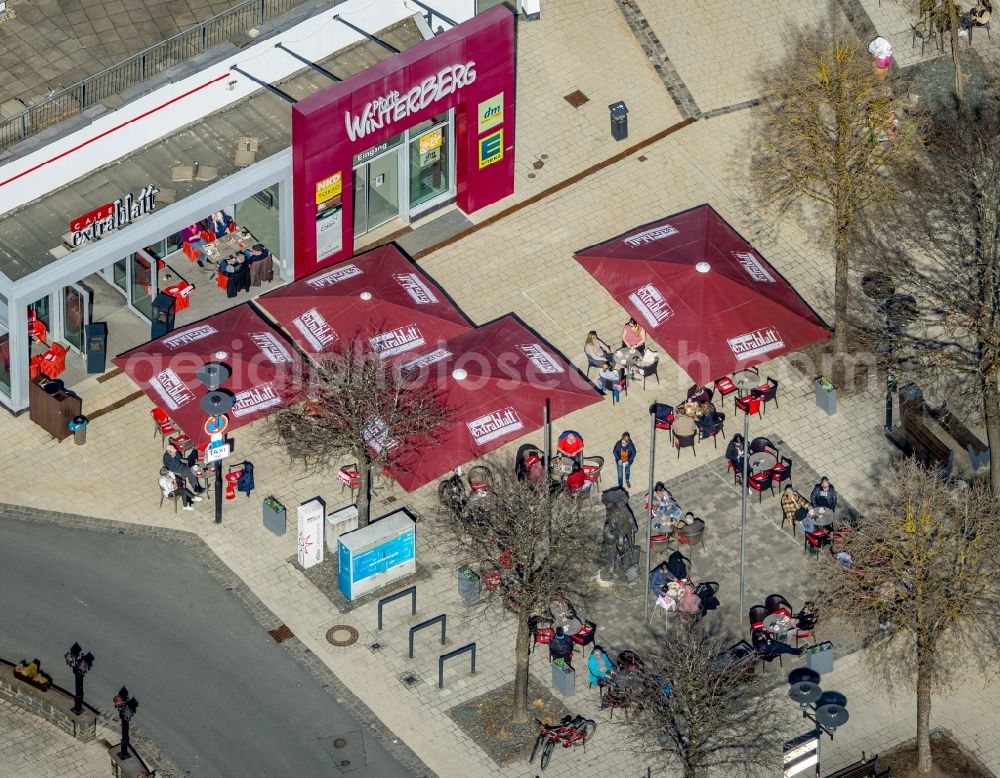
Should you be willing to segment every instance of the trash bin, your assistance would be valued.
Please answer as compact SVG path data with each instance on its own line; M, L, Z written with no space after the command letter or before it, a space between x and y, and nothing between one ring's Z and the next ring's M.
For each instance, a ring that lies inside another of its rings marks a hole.
M834 648L832 642L826 641L809 648L805 653L806 661L806 667L811 670L820 674L833 672L834 666Z
M83 445L86 441L86 430L90 420L86 417L81 415L73 418L68 424L68 430L74 434L74 441L76 445Z
M627 118L628 110L623 100L609 105L611 124L611 134L616 141L620 141L626 139L628 135L628 127Z

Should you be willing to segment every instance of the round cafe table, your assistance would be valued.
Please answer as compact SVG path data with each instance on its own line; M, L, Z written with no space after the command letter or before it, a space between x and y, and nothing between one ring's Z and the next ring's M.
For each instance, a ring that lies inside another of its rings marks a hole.
M731 378L733 382L740 390L744 392L758 385L760 378L758 373L750 370L741 370L732 374Z
M815 508L814 513L811 517L814 523L817 528L826 528L830 527L834 524L835 516L835 510L828 508Z
M766 617L763 623L766 630L775 638L781 640L785 638L787 631L793 627L792 619L785 614L774 613Z
M614 352L615 363L620 367L632 367L641 359L641 355L637 349L632 349L620 348Z
M777 458L772 454L767 452L754 453L749 455L748 466L752 473L757 474L767 471L774 467L777 463Z

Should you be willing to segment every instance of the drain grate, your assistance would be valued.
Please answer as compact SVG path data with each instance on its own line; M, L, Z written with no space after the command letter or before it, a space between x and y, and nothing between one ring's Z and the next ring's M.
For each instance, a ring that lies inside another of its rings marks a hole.
M358 631L354 627L347 625L335 625L326 632L326 639L332 645L338 647L350 646L358 640L359 635Z
M379 642L376 641L368 645L369 650L373 653L376 653L382 650L385 646Z
M282 625L272 630L268 630L268 634L278 643L281 643L294 637L294 635L290 629L286 625Z
M411 688L417 685L420 681L419 676L409 671L398 678L406 688Z
M572 106L577 109L589 101L589 99L581 90L576 90L565 96L564 99Z

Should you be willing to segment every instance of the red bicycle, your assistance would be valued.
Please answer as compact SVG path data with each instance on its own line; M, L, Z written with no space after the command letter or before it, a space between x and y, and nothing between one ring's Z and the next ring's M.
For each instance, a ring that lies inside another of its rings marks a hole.
M585 743L596 730L596 724L593 720L587 719L580 715L573 716L566 715L558 726L548 727L539 719L535 719L541 730L537 737L529 758L529 763L533 761L541 746L540 769L545 770L555 746L559 744L566 748L583 744L585 749Z

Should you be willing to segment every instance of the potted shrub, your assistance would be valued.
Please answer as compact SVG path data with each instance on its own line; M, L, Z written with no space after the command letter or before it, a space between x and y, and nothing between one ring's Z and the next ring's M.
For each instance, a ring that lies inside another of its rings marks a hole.
M565 697L572 697L575 693L575 672L571 665L570 665L560 658L555 660L551 663L552 669L552 682L553 688Z
M464 566L459 569L457 577L458 589L460 596L466 605L475 605L480 601L481 579L469 566Z
M263 526L277 535L283 535L286 530L286 509L284 505L273 496L264 497L263 504Z
M817 405L821 408L829 415L833 415L837 410L837 396L835 388L829 380L824 376L819 376L815 381L814 386Z

